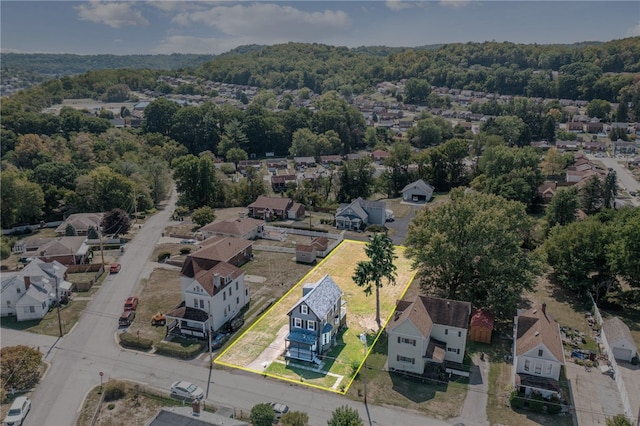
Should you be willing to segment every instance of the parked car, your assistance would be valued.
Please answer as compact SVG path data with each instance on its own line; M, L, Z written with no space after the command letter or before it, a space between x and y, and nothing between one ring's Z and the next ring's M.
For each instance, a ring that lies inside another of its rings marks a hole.
M179 243L184 244L197 244L197 240L193 239L184 239Z
M133 296L128 298L127 298L124 304L124 311L131 310L135 311L138 305L139 300L138 297Z
M237 316L239 317L234 318L226 324L226 328L228 332L233 332L239 329L243 326L244 322L244 318L241 316Z
M22 396L15 399L10 408L4 420L4 424L8 426L13 426L22 425L24 420L26 416L30 410L31 406L31 402L29 398Z
M152 316L151 322L152 326L162 325L163 327L166 323L166 319L165 315L161 312L158 312Z
M110 265L110 273L117 273L121 270L121 266L119 263L115 263Z
M204 392L201 388L194 384L186 381L175 381L171 386L171 396L180 398L189 399L196 399L200 400L204 398Z
M277 420L280 420L282 416L288 412L290 408L286 405L281 403L271 402L269 404L273 410L275 414Z
M230 335L226 333L218 333L212 340L211 345L211 349L218 349L223 346L224 343L229 339Z
M136 314L134 310L125 310L121 315L119 319L119 326L128 326L132 323L135 318Z

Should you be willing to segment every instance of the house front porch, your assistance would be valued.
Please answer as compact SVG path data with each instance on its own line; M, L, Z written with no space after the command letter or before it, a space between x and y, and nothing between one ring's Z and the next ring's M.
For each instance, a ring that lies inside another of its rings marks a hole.
M549 398L553 396L560 398L561 396L561 388L558 380L547 377L543 377L521 373L517 373L515 379L515 384L518 391L523 393L527 396L530 396L534 391L540 393L545 398Z
M288 359L294 359L309 362L313 362L318 353L317 337L315 333L311 331L303 329L295 329L290 332L286 338L286 346L285 357Z

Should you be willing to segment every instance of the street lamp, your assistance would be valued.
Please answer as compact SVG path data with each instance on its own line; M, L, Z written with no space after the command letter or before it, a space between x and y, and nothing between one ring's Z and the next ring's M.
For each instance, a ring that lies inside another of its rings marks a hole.
M367 348L367 338L366 333L362 333L360 336L360 340L363 344L364 354L363 365L364 373L363 378L364 376L364 400L365 406L367 403L367 391L366 387L367 379L366 362Z

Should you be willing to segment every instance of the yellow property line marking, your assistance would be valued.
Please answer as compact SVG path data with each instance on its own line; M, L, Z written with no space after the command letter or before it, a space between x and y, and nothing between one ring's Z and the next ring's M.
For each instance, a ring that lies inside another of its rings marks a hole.
M341 252L342 249L346 249L345 245L349 245L353 244L362 247L367 243L365 242L350 240L343 240L332 252L332 253L321 261L312 269L275 303L268 309L246 330L227 348L219 355L215 358L214 363L219 365L237 369L293 383L306 385L314 388L344 395L348 390L359 372L362 368L366 359L382 334L382 329L376 333L373 342L367 345L367 351L364 356L360 355L360 361L355 374L348 376L328 371L323 371L324 375L344 377L340 382L344 382L345 377L349 382L340 389L335 388L339 386L336 383L331 387L324 386L309 382L303 378L296 379L275 374L264 371L259 371L242 365L234 364L230 361L223 360L226 355L235 348L238 343L242 342L245 337L254 330L255 327L263 321L269 321L269 317L274 309L278 308L285 299L294 291L298 291L308 278L314 274L324 276L326 272L332 277L331 270L323 270L326 263L333 261L334 256ZM409 271L409 274L403 273L403 281L396 284L406 284L399 292L399 296L395 296L396 292L392 292L396 299L402 299L413 280L416 272L410 270L410 264L402 270L398 268L399 278L402 271ZM404 253L405 246L395 246L398 257L397 263L401 262L405 263L409 261L401 255ZM390 310L386 318L383 322L383 329L391 318L395 309L395 305ZM354 256L352 262L353 269L357 263L357 256ZM371 295L374 308L370 311L375 311L375 296ZM344 261L344 256L336 258L335 262ZM366 317L375 321L375 314L371 314ZM332 269L335 274L345 272L336 269ZM349 303L347 303L347 318L349 318ZM357 291L362 292L364 291L353 284ZM271 362L281 363L281 361L275 360ZM340 355L336 359L336 364L340 357ZM395 287L399 287L387 285L386 287ZM272 320L268 323L275 323ZM363 259L367 259L365 254ZM381 303L383 298L381 294ZM280 319L279 315L276 319Z

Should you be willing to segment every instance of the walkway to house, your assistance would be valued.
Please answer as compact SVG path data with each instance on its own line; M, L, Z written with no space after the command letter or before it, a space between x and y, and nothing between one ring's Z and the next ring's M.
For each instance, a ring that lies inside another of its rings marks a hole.
M247 366L248 369L258 372L262 372L284 352L285 348L285 339L289 331L289 325L285 324L278 332L275 339L269 345L258 357Z
M472 359L473 365L470 369L469 385L461 414L458 418L452 419L451 422L455 424L461 423L465 425L470 425L489 426L486 411L488 396L488 378L489 364L486 357L484 361L480 359L480 354L474 354Z

